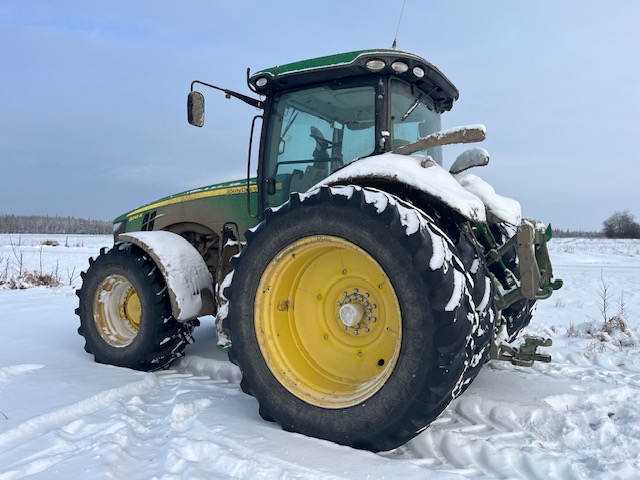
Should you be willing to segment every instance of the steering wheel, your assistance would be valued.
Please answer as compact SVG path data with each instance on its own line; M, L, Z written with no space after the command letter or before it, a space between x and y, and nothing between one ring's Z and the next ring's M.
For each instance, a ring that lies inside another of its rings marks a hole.
M326 150L334 145L334 142L327 140L319 129L311 125L310 130L311 131L310 136L318 143L318 148L322 150Z

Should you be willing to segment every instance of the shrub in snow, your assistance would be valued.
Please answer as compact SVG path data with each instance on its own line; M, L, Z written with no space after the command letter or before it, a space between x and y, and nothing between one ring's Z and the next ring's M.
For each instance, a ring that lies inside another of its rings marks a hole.
M640 225L635 220L634 216L627 210L620 212L616 212L603 222L603 233L608 238L640 238Z

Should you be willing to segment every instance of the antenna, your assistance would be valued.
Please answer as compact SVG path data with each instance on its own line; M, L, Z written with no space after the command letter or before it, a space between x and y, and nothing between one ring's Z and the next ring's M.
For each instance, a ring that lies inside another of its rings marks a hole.
M397 27L391 49L396 49L397 45L397 37L404 10L406 4L406 0L404 0L403 3L400 15L398 22Z

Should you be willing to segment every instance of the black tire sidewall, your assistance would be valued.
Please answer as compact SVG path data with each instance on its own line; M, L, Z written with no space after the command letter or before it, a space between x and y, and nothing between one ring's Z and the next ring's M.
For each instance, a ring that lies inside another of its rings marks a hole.
M85 312L81 317L81 329L87 343L87 350L92 352L97 362L142 370L150 370L149 363L153 362L150 352L158 341L159 335L158 315L164 311L166 318L171 318L171 310L167 295L159 295L165 284L152 271L140 252L129 251L133 246L121 249L117 246L106 254L99 257L87 271L80 296L81 310ZM111 275L121 275L130 282L138 295L142 311L138 333L129 345L122 347L112 346L103 339L94 320L93 304L96 292L104 278Z

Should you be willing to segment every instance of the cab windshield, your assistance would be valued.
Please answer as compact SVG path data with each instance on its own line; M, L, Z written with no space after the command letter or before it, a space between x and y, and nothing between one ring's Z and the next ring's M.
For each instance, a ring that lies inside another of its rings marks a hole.
M277 206L288 200L291 191L304 192L339 168L357 159L373 154L375 145L375 89L373 85L343 86L323 86L282 93L274 99L270 121L270 130L266 147L267 160L264 176L267 206Z
M395 79L391 84L391 129L392 149L414 142L423 137L441 130L441 123L440 114L436 111L432 100L416 88ZM442 147L436 147L416 153L431 156L438 164L442 165Z

